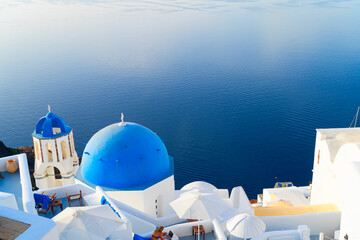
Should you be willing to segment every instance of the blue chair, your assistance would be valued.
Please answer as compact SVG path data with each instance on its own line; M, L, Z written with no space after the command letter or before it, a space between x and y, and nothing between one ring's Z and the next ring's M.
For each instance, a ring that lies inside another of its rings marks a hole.
M134 234L133 240L151 240L151 238L146 238L136 234Z
M46 196L48 195L34 193L34 198L36 206L38 213L48 214L47 213L51 207L51 203L56 199L56 193L51 196Z

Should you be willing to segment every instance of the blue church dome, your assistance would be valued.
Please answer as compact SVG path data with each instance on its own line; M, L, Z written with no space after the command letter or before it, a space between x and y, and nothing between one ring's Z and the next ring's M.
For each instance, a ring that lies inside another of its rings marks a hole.
M70 133L72 129L71 127L67 126L66 125L63 119L51 112L49 112L46 116L42 117L37 123L35 131L33 132L33 136L37 137L38 138L56 138Z
M80 168L82 178L91 183L100 186L118 190L143 190L165 179L173 174L173 166L171 162L166 148L162 140L153 132L147 128L138 124L127 122L123 122L110 125L97 132L90 140L85 147Z

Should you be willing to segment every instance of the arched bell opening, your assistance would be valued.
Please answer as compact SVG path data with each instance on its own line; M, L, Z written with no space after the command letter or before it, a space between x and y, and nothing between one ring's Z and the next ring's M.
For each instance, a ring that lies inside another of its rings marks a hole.
M63 182L60 170L56 167L52 166L49 166L45 168L44 173L46 177L47 181L48 188L56 187L60 187L63 186Z

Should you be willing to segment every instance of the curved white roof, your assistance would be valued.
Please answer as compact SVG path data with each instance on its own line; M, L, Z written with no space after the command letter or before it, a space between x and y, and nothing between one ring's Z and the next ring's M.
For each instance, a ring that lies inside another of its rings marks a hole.
M181 190L189 190L193 188L204 189L208 189L213 190L218 189L215 186L209 183L202 181L196 181L191 183L190 183L182 187Z

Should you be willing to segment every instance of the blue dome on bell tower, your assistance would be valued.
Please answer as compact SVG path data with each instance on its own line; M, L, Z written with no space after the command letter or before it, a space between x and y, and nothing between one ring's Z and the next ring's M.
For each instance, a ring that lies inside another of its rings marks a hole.
M49 111L47 115L41 118L38 122L36 126L36 128L32 135L40 139L41 138L56 138L70 133L72 129L72 128L66 125L64 121L61 117L59 117L50 111L50 107L49 106Z

